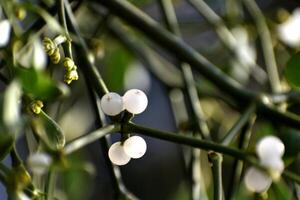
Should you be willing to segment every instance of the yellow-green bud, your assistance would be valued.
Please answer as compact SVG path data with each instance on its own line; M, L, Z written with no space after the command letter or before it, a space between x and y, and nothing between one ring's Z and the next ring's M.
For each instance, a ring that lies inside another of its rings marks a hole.
M70 70L72 71L67 71L67 72L64 77L64 82L68 84L69 84L74 80L78 80L79 77L77 71L75 70Z
M31 103L31 108L32 112L36 113L34 114L39 114L41 111L43 106L44 106L42 101L38 100L35 101Z
M65 57L64 60L64 67L65 67L67 71L69 71L73 70L74 66L76 67L73 60L71 58L67 57Z
M18 6L19 7L16 7L15 11L15 15L17 19L22 21L26 16L27 14L26 10L22 7Z
M61 57L60 54L59 48L57 48L53 51L55 52L50 56L50 60L55 64L58 64L60 60Z
M43 40L43 45L46 52L49 56L53 55L55 52L57 48L56 44L49 38L47 37L46 36Z

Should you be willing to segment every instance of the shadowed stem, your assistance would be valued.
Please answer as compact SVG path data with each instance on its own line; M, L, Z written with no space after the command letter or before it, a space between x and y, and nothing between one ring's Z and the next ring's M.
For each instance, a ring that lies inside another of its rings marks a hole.
M210 135L207 123L206 123L202 107L200 103L193 75L193 73L189 64L181 62L179 63L183 78L185 84L184 85L187 92L187 104L191 109L191 114L194 122L196 121L197 128L196 133L198 133L202 138L206 139L210 139ZM181 36L180 29L177 20L175 11L171 0L158 0L159 4L162 11L163 18L167 28L175 35L179 37ZM202 182L201 178L197 178L194 173L201 174L201 165L200 158L201 152L192 150L192 164L191 162L192 171L191 175L193 180L192 195L193 199L200 199L201 194L204 190L202 188Z
M77 139L76 139L65 146L64 150L65 154L70 154L78 150L87 145L100 139L111 133L117 132L120 131L121 127L120 124L111 124L113 125L108 125L94 131Z
M254 103L253 103L242 113L241 117L238 120L226 134L221 141L221 144L225 145L229 145L230 143L239 132L242 128L249 120L254 113L255 113L256 109L256 107Z
M274 93L278 93L282 90L279 76L275 57L273 49L272 38L265 19L262 12L261 11L255 1L256 0L242 0L252 16L256 24L257 29L261 40L263 53L269 79L272 90Z

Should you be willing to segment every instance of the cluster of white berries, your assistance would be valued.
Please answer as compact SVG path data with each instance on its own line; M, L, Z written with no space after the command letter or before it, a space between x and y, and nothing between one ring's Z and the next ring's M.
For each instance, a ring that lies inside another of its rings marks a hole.
M266 136L257 143L256 148L256 152L259 159L261 165L269 170L270 175L254 167L248 169L245 175L245 183L247 188L252 191L260 193L265 192L269 188L271 184L273 179L276 180L280 177L284 169L284 163L282 159L283 154L285 149L284 145L280 139L274 136Z
M133 114L139 114L143 112L146 108L148 104L148 100L146 95L143 91L136 89L131 89L126 92L122 98L118 93L111 92L106 94L102 97L101 102L101 107L104 113L110 116L115 116L120 114L124 109ZM145 140L139 136L132 136L127 139L123 142L120 141L113 144L110 148L108 154L111 162L117 165L124 165L128 163L132 157L134 159L141 158L145 154L147 147Z
M128 163L131 159L131 158L136 159L140 158L145 154L147 147L145 140L142 137L138 136L132 136L125 140L123 143L119 141L110 146L108 153L110 161L116 165L124 165Z
M136 89L130 89L125 93L123 97L122 98L119 94L112 92L108 93L103 96L101 100L101 107L104 113L110 116L115 116L121 113L124 109L133 114L139 114L143 112L146 108L148 104L148 100L146 95L143 91Z

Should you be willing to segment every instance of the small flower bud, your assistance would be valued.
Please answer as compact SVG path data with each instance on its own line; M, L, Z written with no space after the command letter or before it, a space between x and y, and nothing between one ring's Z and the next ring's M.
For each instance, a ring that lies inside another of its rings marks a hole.
M36 113L34 114L39 114L40 113L43 106L44 106L42 101L38 100L35 101L31 103L31 108L32 112Z
M49 56L53 55L54 54L56 49L57 49L57 46L55 44L50 38L46 37L43 39L43 45L46 52Z
M72 71L68 71L65 75L64 78L64 82L68 84L70 84L72 81L77 80L78 80L79 77L77 71L75 70L70 70Z
M76 67L73 60L71 58L67 57L65 57L64 60L64 67L65 67L67 71L69 71L73 70L74 66Z
M22 7L20 7L20 6L16 8L15 11L15 15L17 19L22 21L26 16L27 14L26 10Z
M61 57L60 56L59 48L57 48L53 51L55 52L50 56L51 61L55 64L58 64L60 60Z

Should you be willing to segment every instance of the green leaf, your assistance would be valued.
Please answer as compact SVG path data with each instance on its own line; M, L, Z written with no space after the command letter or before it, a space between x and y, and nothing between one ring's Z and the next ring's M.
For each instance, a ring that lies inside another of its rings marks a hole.
M55 150L59 150L63 148L65 144L65 137L63 132L59 125L49 116L44 112L42 110L41 113L34 117L32 121L32 125L34 129L35 133L37 133L42 140L44 142L51 148Z
M292 192L286 184L281 180L282 181L274 182L273 182L272 186L271 184L271 188L269 194L270 194L269 199L280 200L292 200Z
M33 68L26 69L24 68L17 68L17 75L20 81L24 91L27 95L31 96L36 99L43 100L49 100L54 99L62 95L67 95L65 94L69 92L68 91L67 87L59 84L55 82L46 74L40 71L38 71Z
M106 82L109 89L113 91L119 91L124 88L123 87L124 80L124 76L126 69L133 59L131 54L123 48L119 46L113 46L106 52L105 61L104 59L105 66L107 66L104 70L104 78Z
M5 157L10 151L13 145L14 140L13 137L10 136L2 133L0 133L0 160L1 162L4 157L5 159Z
M282 140L285 146L285 157L293 157L297 156L300 151L300 131L296 129L289 128L285 128L280 131L281 133L279 136L281 140Z
M300 89L300 56L300 52L298 52L290 58L287 64L285 71L285 76L288 81L290 85L297 89Z

